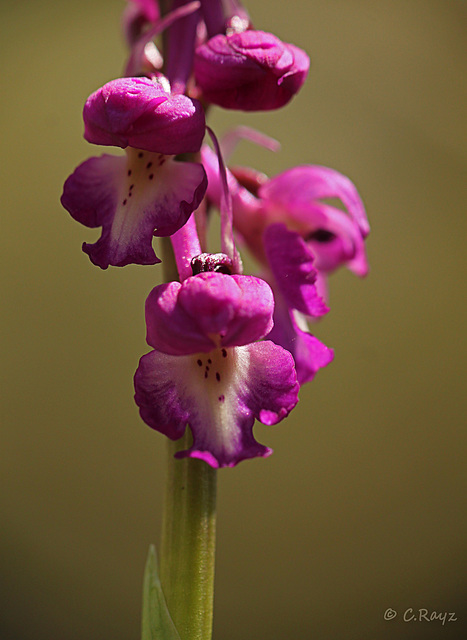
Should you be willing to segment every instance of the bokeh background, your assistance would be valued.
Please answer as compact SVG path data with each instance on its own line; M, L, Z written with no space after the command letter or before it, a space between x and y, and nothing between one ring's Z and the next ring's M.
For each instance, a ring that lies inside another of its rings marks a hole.
M290 105L275 114L212 113L211 124L219 134L236 123L249 124L281 140L283 150L277 155L244 142L234 161L255 166L272 175L292 165L309 162L332 166L353 178L364 198L372 226L368 247L372 270L365 282L342 271L331 282L331 312L314 330L337 353L334 363L301 391L299 408L276 428L256 426L256 438L276 449L272 458L245 462L220 474L214 640L344 640L464 638L467 627L465 364L465 311L467 4L460 0L295 0L291 2L248 0L255 27L271 31L309 51L313 67L306 86ZM94 268L79 247L99 234L76 224L58 204L63 181L76 165L97 151L82 140L81 109L88 94L121 73L125 53L119 29L122 0L39 1L0 4L2 186L1 190L2 374L2 442L0 456L1 569L0 636L2 640L126 640L139 638L141 580L148 544L159 539L165 460L165 441L141 422L132 398L132 376L140 355L146 352L143 309L144 298L161 277L158 267ZM457 622L402 622L406 609L456 613ZM382 619L388 607L399 613L393 621Z

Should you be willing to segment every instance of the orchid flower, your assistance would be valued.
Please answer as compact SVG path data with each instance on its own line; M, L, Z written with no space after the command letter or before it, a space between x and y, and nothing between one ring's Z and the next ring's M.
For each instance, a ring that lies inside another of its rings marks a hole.
M147 342L154 350L142 357L135 378L136 400L143 420L150 426L174 440L181 438L188 423L193 436L192 447L176 456L200 458L213 467L233 466L247 458L269 456L273 451L255 441L251 431L255 418L268 425L275 424L287 416L297 402L298 387L292 355L270 341L257 342L271 330L274 304L272 292L264 281L252 276L232 275L211 271L188 277L183 283L173 282L155 287L146 301Z
M312 340L307 331L307 318L319 318L329 310L325 303L327 274L344 264L359 275L365 275L368 268L365 254L364 239L369 231L365 210L356 189L349 179L336 171L325 167L308 165L293 168L271 179L251 169L238 169L228 173L229 186L232 196L234 226L254 255L266 271L266 277L273 287L276 298L275 328L270 337L294 354L300 383L311 380L319 368L332 360L332 350ZM220 189L216 156L204 145L201 156L208 175L208 195L215 203L219 203ZM348 212L322 201L337 197L345 206Z
M104 269L110 265L123 266L130 263L153 264L160 262L152 247L152 236L169 236L179 229L201 202L206 189L206 174L201 164L174 161L174 155L199 151L205 130L205 118L200 103L182 95L171 95L157 78L122 78L108 83L89 97L84 108L85 138L90 143L126 148L126 157L106 155L91 158L79 166L66 182L61 200L63 205L77 221L89 227L102 227L102 235L96 243L82 245L92 262Z
M234 224L243 239L260 263L271 266L266 254L269 240L264 231L271 225L281 223L295 236L284 236L290 255L307 251L319 277L330 273L343 264L359 276L367 275L368 269L364 241L370 231L364 207L356 188L347 177L332 169L316 165L303 165L288 170L271 179L252 169L234 169L228 173L229 186L232 197ZM217 204L221 196L216 155L205 145L202 150L202 159L207 172L209 185L208 196ZM343 208L326 203L326 199L336 199L342 202ZM270 256L276 252L269 251Z

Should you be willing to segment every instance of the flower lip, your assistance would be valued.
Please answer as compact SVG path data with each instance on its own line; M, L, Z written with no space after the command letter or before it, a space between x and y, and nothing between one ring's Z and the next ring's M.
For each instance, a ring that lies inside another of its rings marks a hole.
M269 456L273 451L255 440L252 431L255 418L267 425L276 424L288 415L298 401L298 384L292 357L289 352L268 340L229 349L223 348L204 353L181 356L171 355L155 350L142 357L135 378L135 400L139 408L142 419L152 428L175 440L181 438L188 424L193 436L193 444L189 450L179 452L175 457L191 457L201 459L213 467L232 467L244 459Z
M140 264L154 264L160 261L154 252L152 245L153 236L169 236L185 224L192 212L198 207L206 191L207 181L202 164L175 161L169 157L128 148L126 158L107 154L87 160L78 167L65 183L61 202L75 220L90 228L102 226L102 235L95 244L84 244L83 249L89 256L92 262L105 270L109 265L124 266L131 263Z
M160 79L139 78L121 78L111 81L92 94L86 102L83 112L85 128L84 136L87 141L96 144L125 148L129 146L143 150L171 155L197 152L200 148L205 132L205 115L200 103L183 95L173 95L165 90Z

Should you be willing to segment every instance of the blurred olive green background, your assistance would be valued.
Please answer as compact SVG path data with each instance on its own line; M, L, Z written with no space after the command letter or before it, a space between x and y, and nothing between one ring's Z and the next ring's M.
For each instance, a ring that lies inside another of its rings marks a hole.
M248 124L280 139L283 150L276 155L244 142L233 160L274 173L307 161L331 166L352 177L363 195L373 229L368 242L372 272L364 282L342 271L331 281L331 312L314 332L337 352L334 363L301 391L299 408L277 428L255 427L257 438L276 449L272 458L245 462L220 474L214 640L346 640L463 638L467 628L465 356L466 46L467 5L459 0L295 0L291 2L252 0L247 3L255 25L307 49L313 64L306 86L290 105L276 113L246 115L213 110L211 124L220 135L231 124ZM139 636L141 578L148 544L159 539L166 442L141 422L133 402L132 376L139 358L146 351L143 309L145 297L161 276L158 267L94 268L79 247L99 234L75 223L59 205L62 183L77 164L100 151L82 140L81 109L89 93L121 73L125 53L118 26L123 2L107 0L55 1L1 3L1 70L2 210L1 253L2 310L1 572L0 640L136 640ZM402 622L406 609L456 613L458 622ZM399 612L395 620L383 621L388 607Z

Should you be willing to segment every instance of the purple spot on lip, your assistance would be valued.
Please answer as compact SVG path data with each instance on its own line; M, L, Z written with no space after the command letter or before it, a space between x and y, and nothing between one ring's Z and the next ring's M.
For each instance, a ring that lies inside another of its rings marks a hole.
M122 203L124 205L126 205L127 201L127 199L124 199Z
M210 364L212 364L212 361L209 357L208 362Z
M127 173L128 176L131 176L132 175L132 171L130 168Z
M222 395L218 397L218 399L220 402L224 402L225 398L225 397L226 396Z
M202 366L202 362L199 358L197 361L198 366Z
M139 152L138 154L138 158L142 158L144 154L142 153L144 152Z
M216 379L219 383L221 379L219 372L216 372Z
M204 377L206 380L208 376L208 372L206 371L205 371Z
M149 180L152 180L154 176L155 175L151 173L149 176Z
M152 166L153 163L152 162L148 162L146 166L147 170L148 169Z
M222 355L224 358L227 357L227 352L225 348L223 348L222 351Z
M130 191L134 188L134 184L131 184L129 188L130 190Z

